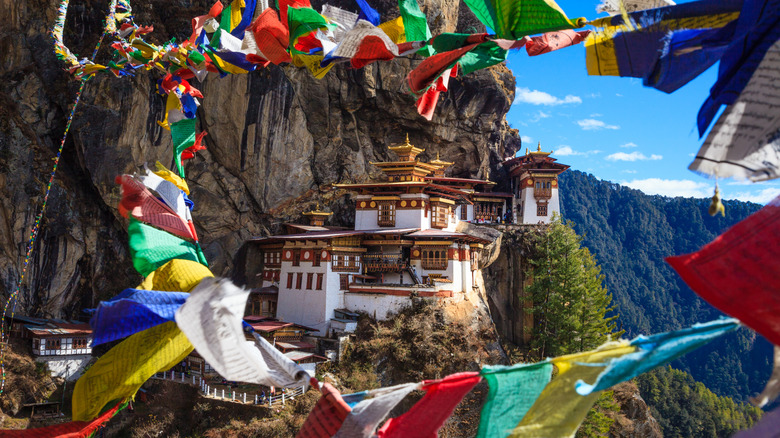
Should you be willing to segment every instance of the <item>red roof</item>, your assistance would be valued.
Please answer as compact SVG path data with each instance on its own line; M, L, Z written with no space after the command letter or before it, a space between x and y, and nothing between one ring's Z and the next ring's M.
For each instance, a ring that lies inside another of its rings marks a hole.
M295 327L310 331L318 331L316 329L293 323L274 320L265 320L263 321L255 322L247 321L251 327L257 331L268 333L274 332L283 328L294 326Z
M79 323L75 324L71 323L63 323L49 322L44 326L27 326L27 328L32 334L40 336L55 336L78 335L88 335L92 333L92 329L88 323Z

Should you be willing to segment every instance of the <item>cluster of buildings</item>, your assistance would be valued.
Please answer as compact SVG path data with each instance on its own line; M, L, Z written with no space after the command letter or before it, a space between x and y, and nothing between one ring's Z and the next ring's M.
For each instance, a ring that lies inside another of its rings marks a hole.
M509 192L493 192L494 183L489 180L447 177L447 170L453 163L441 160L422 161L418 156L425 150L410 144L407 136L406 142L388 148L399 157L393 161L371 163L383 171L383 177L375 181L359 184L334 184L335 188L352 192L355 203L355 228L351 230L324 225L331 214L318 209L302 213L309 218L309 225L287 224L288 234L255 238L247 242L244 270L252 293L247 304L245 321L295 362L313 368L315 363L326 360L328 345L337 351L340 346L329 341L354 331L359 313L363 312L381 320L408 305L413 296L444 300L459 300L474 287L481 252L489 240L463 232L465 223L539 224L549 222L554 212L559 212L558 175L568 168L538 148L503 162L510 179ZM48 362L53 374L75 379L91 356L91 330L88 324L16 316L11 320L12 334L30 339L37 360ZM208 375L214 370L194 351L181 365L193 374Z

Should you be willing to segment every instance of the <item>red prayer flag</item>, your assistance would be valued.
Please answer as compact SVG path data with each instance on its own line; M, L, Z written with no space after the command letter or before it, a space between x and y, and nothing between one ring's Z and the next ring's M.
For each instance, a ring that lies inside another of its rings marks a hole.
M299 438L329 438L337 433L346 417L351 412L351 408L342 398L339 391L329 383L324 383L320 389L322 395L308 416L306 421L296 437Z
M387 421L377 433L378 438L403 438L408 437L435 438L440 428L463 398L481 379L479 372L465 372L453 374L441 380L425 382L423 389L427 391L423 398L407 412L400 416Z
M280 20L276 12L270 8L266 8L247 29L253 32L257 46L262 53L267 57L267 60L277 65L292 62L292 59L287 51L289 44L289 32L287 28L286 17L286 10L285 8L284 25Z
M25 438L50 438L54 437L61 438L84 438L89 436L101 427L108 421L123 407L121 402L92 421L81 421L64 423L45 427L20 430L2 430L2 437Z
M765 337L775 345L780 345L780 283L777 278L780 271L780 196L762 209L735 225L713 241L694 253L665 259L698 295L715 307L727 314L733 316Z
M441 92L446 92L448 88L448 84L450 77L457 77L457 63L450 71L446 71L436 80L435 84L428 89L416 102L418 113L430 121L433 117L433 114L437 105L439 96Z
M351 59L351 66L357 69L362 68L376 61L382 60L387 61L394 59L396 55L388 49L384 41L379 37L370 35L365 37L359 46L357 51Z
M130 215L143 222L183 238L197 240L192 230L186 221L178 215L169 207L157 198L139 181L129 175L124 175L116 177L116 183L122 185L122 199L118 207L120 214L126 218Z
M564 30L556 32L549 32L540 36L532 37L526 42L525 46L529 56L535 56L577 44L583 41L592 31L587 30L583 31Z

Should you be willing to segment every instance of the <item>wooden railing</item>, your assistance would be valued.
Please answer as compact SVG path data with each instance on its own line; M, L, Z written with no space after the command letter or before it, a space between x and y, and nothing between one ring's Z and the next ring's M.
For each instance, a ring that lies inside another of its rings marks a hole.
M363 254L363 264L366 271L401 271L408 263L403 257L402 253L392 253L388 254Z

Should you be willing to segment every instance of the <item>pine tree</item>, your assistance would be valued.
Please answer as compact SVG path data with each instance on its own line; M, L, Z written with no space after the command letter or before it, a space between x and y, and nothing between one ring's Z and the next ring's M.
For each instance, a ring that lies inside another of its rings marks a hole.
M610 334L615 335L615 316L606 317L607 313L613 310L610 306L611 296L603 286L604 277L589 250L582 246L582 239L575 233L570 225L561 223L557 214L546 230L537 236L535 256L530 257L528 274L533 280L523 293L533 301L534 331L531 347L539 358L592 349L604 342Z

